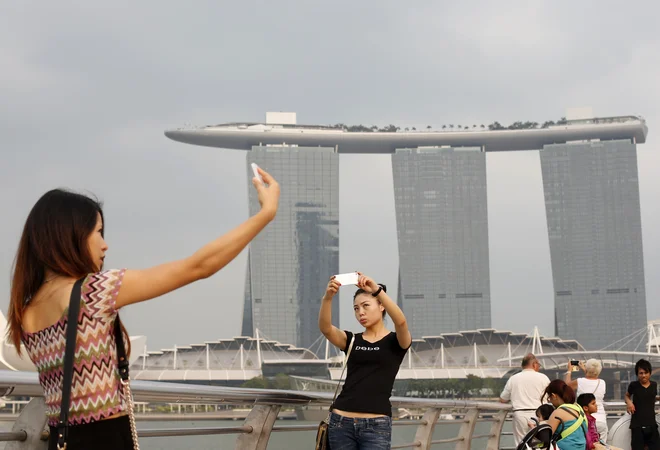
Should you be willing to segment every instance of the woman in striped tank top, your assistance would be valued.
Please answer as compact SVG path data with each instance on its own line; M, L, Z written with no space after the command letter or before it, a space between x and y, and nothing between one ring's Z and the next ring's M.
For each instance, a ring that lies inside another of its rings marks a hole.
M50 433L49 449L57 448L57 428L61 404L68 307L73 286L77 279L83 279L82 283L68 421L67 450L109 449L118 450L139 448L133 438L128 418L127 401L118 371L114 325L119 320L117 311L127 305L155 298L198 280L213 275L236 257L259 232L275 217L279 199L279 184L267 173L260 170L264 183L254 178L253 183L258 193L261 210L239 226L206 245L187 258L142 270L103 270L104 259L108 250L104 237L104 218L100 203L86 196L58 189L47 192L37 202L28 215L18 247L12 281L8 317L8 335L20 355L22 343L37 369L43 390ZM130 345L124 329L124 343Z

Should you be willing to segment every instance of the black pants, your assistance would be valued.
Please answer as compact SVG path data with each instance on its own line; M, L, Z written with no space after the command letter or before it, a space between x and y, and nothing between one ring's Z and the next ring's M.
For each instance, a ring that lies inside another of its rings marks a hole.
M68 426L67 450L133 450L134 448L130 427L129 417L127 415L117 418L103 420L87 424ZM57 450L57 429L50 426L50 434L48 450Z
M631 428L631 450L644 450L646 445L649 450L660 450L660 435L657 426L653 426L649 427L641 427Z

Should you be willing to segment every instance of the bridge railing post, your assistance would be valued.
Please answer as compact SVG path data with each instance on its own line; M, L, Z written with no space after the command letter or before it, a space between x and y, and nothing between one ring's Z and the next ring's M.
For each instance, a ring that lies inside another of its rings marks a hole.
M431 444L434 430L438 419L441 413L442 409L438 408L431 408L426 411L422 418L423 424L419 425L416 432L414 441L418 448L425 450L431 449Z
M499 450L500 448L501 435L504 424L509 411L504 410L500 411L494 415L490 430L490 436L487 442L486 450Z
M237 437L236 442L235 450L266 450L273 426L281 408L281 405L255 405L250 412L243 424L252 428L252 432L241 434Z
M17 419L13 424L12 431L17 432L22 431L26 433L26 439L21 441L8 441L4 450L47 450L48 441L42 440L42 433L45 428L47 419L46 414L46 407L43 397L36 397L31 399L22 411Z
M479 415L479 408L472 408L467 411L464 417L463 422L459 431L459 435L462 439L456 442L455 450L471 450L471 446L472 438L474 431L477 419Z

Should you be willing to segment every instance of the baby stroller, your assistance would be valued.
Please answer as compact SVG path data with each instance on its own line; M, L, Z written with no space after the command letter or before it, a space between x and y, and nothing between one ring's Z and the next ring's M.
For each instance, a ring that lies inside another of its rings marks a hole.
M541 423L530 430L524 437L520 443L516 448L516 450L556 450L556 439L554 439L552 428L546 423Z

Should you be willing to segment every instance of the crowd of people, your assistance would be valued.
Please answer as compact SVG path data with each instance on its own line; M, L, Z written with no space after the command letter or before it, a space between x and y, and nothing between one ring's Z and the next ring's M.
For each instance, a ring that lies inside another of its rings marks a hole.
M574 364L568 360L565 378L550 381L548 377L540 372L541 365L533 354L527 354L522 361L522 371L510 377L500 395L500 402L513 404L513 434L516 445L528 439L534 438L538 441L556 441L556 447L560 450L621 450L608 443L608 428L604 400L606 392L606 382L599 377L602 367L600 361L592 359L576 364L585 375L574 379L572 378ZM630 383L625 396L627 411L630 415L631 450L660 450L660 437L655 417L655 403L659 400L656 382L650 379L652 368L649 361L642 359L635 364L637 380Z

